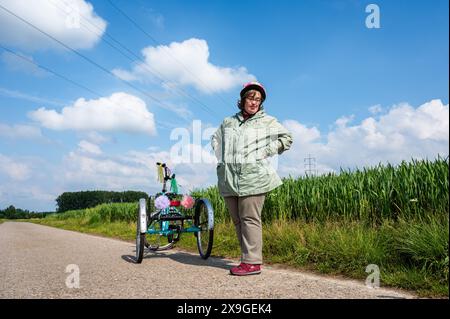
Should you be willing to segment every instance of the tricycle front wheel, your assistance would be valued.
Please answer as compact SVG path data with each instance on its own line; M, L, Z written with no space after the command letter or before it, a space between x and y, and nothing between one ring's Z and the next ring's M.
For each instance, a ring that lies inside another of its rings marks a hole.
M137 219L136 238L136 263L141 263L143 259L144 249L145 244L146 240L145 236L147 220L146 203L145 199L140 199Z

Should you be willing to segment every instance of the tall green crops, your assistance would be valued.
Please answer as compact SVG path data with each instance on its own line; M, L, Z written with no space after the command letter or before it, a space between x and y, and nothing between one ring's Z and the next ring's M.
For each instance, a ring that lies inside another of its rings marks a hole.
M290 177L283 180L283 185L274 190L267 195L262 214L264 221L294 219L299 219L319 221L332 220L358 220L370 223L378 223L385 219L406 219L426 216L428 214L449 212L449 161L440 157L433 161L425 160L413 160L409 162L403 162L397 166L387 165L379 165L375 167L352 171L341 170L340 174L332 174L295 178ZM216 187L211 187L204 190L196 191L194 195L209 198L213 204L217 220L230 219L223 200L220 196Z
M333 174L296 178L289 177L283 180L283 185L267 194L262 214L263 221L299 219L308 221L351 220L357 220L371 224L377 224L386 219L392 220L418 218L426 217L431 214L449 214L449 159L439 158L433 161L423 160L414 160L410 162L402 162L399 166L385 165L379 165L375 167L352 171L343 170L338 174ZM138 203L124 203L122 204L105 204L89 209L56 214L53 218L63 219L76 216L86 219L90 222L103 221L135 221ZM231 220L223 199L220 195L216 186L208 188L194 191L192 196L208 198L213 205L216 222Z

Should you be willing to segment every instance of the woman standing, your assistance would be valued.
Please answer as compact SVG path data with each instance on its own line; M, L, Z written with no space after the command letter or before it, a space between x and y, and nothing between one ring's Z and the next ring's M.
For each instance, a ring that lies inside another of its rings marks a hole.
M223 196L234 223L241 250L241 263L236 267L231 268L230 273L234 275L248 275L261 273L262 255L262 228L261 215L266 193L274 189L283 183L267 159L272 156L283 152L289 149L292 143L292 134L279 123L277 119L265 113L263 103L266 98L266 92L263 86L257 82L251 82L244 85L240 93L238 104L240 111L233 116L225 118L218 130L214 133L211 139L211 145L218 159L217 172L219 193Z

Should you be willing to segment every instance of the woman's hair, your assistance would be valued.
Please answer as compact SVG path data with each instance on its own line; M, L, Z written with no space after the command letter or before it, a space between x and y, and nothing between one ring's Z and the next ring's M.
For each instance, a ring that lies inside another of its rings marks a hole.
M249 97L254 97L257 92L260 92L257 90L250 90L246 92L245 93L241 99L238 99L237 104L238 107L241 111L244 107L245 103L245 99ZM264 101L265 100L262 100L260 105L259 106L261 107Z

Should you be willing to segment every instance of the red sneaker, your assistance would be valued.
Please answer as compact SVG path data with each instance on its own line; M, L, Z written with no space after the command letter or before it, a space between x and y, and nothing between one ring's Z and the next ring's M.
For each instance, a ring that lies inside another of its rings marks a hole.
M258 264L251 264L241 263L239 266L231 268L230 271L231 275L242 276L257 274L261 274L261 266Z

